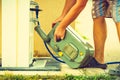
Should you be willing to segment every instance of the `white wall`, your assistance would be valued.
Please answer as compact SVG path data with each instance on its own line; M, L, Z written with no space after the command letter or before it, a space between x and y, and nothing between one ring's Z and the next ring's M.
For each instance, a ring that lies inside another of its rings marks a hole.
M2 0L2 67L29 67L30 59L29 61L30 54L32 49L29 49L31 45L30 46L29 40L30 42L30 35L29 31L31 27L29 25L29 21L30 15L29 17L30 0Z
M6 66L6 65L11 67L11 65L14 66L16 65L16 0L7 1L3 0L2 1L2 66Z

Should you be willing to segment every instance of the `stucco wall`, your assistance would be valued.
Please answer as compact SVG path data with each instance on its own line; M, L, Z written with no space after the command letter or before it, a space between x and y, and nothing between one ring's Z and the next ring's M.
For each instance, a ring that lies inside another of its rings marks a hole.
M51 30L52 26L51 28L52 23L61 13L64 6L65 0L36 0L34 1L38 2L40 7L43 11L41 11L39 15L39 19L41 24L41 28L47 33ZM44 56L49 55L48 52L44 46L44 45L41 39L35 31L34 42L35 44L34 45L35 53L41 54L40 57L41 55ZM74 26L74 23L70 24L73 26Z

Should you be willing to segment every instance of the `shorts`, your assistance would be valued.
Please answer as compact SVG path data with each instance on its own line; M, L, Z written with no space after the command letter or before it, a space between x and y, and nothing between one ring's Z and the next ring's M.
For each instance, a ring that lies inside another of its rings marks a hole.
M92 10L92 17L95 18L102 16L104 16L108 18L114 18L112 19L116 22L120 22L120 0L93 0L92 5L93 5Z

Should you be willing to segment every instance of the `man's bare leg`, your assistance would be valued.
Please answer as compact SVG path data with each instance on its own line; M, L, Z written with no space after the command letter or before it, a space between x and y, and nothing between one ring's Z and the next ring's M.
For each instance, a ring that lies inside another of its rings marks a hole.
M116 25L118 35L119 41L120 43L120 22L117 22Z
M104 47L107 34L106 26L106 22L105 21L104 16L100 17L98 17L94 19L93 18L94 23L93 30L94 41L95 51L94 56L97 61L102 64L104 64Z
M120 75L120 64L114 69L109 70L109 74L116 75ZM120 43L120 22L118 22L117 21L116 26L117 31L119 40ZM118 54L118 56L119 56L119 55Z

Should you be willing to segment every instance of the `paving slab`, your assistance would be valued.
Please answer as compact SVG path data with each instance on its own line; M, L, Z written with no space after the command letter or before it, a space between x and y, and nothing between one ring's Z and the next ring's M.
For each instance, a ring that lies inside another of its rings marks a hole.
M95 75L106 74L106 70L97 68L91 68L77 69L73 69L68 66L68 65L61 63L61 71L0 71L0 75L10 74L17 75L34 75L49 76L63 76L67 74L70 75L78 76L83 75L93 75L91 76Z

